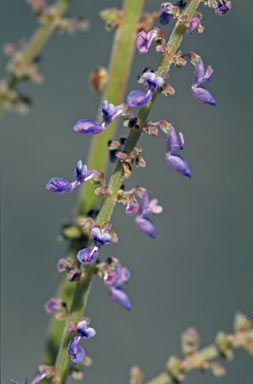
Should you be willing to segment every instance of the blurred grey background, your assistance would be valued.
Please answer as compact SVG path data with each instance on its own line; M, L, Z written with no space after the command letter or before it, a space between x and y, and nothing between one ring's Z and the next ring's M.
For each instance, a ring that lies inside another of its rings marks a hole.
M163 214L154 218L158 231L158 239L150 239L137 229L131 217L126 217L121 206L117 207L112 220L120 239L118 244L105 247L102 255L118 257L132 272L132 278L126 289L132 301L132 310L128 313L109 298L108 291L98 278L94 278L86 312L97 331L97 337L86 343L86 352L95 362L85 372L83 383L96 384L102 382L107 384L128 383L129 368L135 364L142 367L146 381L162 371L169 355L180 355L180 334L189 326L196 326L202 337L202 347L212 342L218 330L231 331L234 314L239 310L253 318L252 274L253 267L251 229L252 223L252 30L252 1L233 0L233 11L224 17L218 17L210 10L204 12L205 34L185 38L183 45L184 52L191 50L200 53L206 65L212 64L215 73L208 87L218 102L216 108L196 102L191 95L192 65L180 70L171 69L170 82L177 89L174 97L159 97L151 115L151 120L166 119L185 135L186 146L182 155L189 161L193 177L189 180L171 170L165 162L165 137L162 133L156 139L143 135L141 143L148 166L145 170L137 170L127 183L129 187L139 184L148 188L151 197L157 197L164 208ZM114 33L104 32L104 24L98 14L101 9L122 5L120 0L101 1L74 0L70 8L68 15L83 15L91 22L89 33L78 33L72 37L56 33L46 46L40 67L45 79L43 85L24 84L19 88L33 96L34 104L26 117L7 112L1 122L2 196L2 383L8 383L11 377L21 382L27 374L31 379L42 355L45 334L49 318L42 308L47 299L54 295L58 277L56 266L57 260L64 256L65 244L56 241L61 221L70 217L78 195L77 191L65 196L55 195L44 190L45 182L52 176L70 177L76 160L86 160L91 138L79 136L71 130L73 123L80 118L95 118L100 98L89 89L88 75L96 65L107 66ZM24 0L0 0L0 45L31 36L36 26L35 19ZM198 372L190 373L185 381L189 384L210 384L218 381L223 384L251 384L253 379L252 357L239 350L233 363L228 364L228 373L223 379L216 379L209 373L202 375ZM156 67L159 58L152 48L148 55L135 57L128 91L137 87L136 78L145 66ZM147 4L146 9L158 10L160 0L153 0ZM6 60L2 54L0 78L4 77ZM119 135L127 135L127 128L119 127Z

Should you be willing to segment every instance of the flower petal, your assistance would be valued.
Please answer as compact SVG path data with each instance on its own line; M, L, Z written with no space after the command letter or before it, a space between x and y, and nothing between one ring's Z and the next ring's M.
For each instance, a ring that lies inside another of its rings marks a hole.
M110 290L110 295L113 300L126 309L129 310L131 309L131 303L129 298L125 292L118 288L111 287Z
M180 156L175 154L171 155L166 155L166 158L169 165L176 171L182 174L183 175L191 178L191 175L189 167L188 162Z
M131 276L131 274L129 270L125 267L121 267L121 264L120 266L120 270L118 274L118 278L117 282L118 286L125 284L128 282Z
M152 93L150 92L145 93L144 91L140 90L132 90L127 97L127 104L132 107L140 107L148 103L150 100L152 96Z
M195 69L193 81L193 85L197 86L201 83L201 79L203 78L205 73L204 68L204 64L201 58L199 56L199 59L196 64L195 67Z
M137 34L136 41L136 45L137 49L140 54L144 54L147 53L156 35L156 30L154 29L147 33L144 31L143 30Z
M161 8L159 16L159 20L160 24L164 25L168 24L170 20L173 16L173 14L168 13L166 5L163 4L162 3Z
M68 348L68 352L71 358L72 362L76 363L80 363L84 358L85 356L85 352L84 350L78 343L80 339L79 337L74 337L71 341Z
M76 256L80 263L85 264L85 265L94 262L95 259L98 254L98 251L96 247L92 248L85 248L79 251Z
M50 191L58 193L66 193L71 192L74 188L73 184L71 183L69 183L69 181L63 178L53 177L47 182L46 187L47 190Z
M180 144L179 144L177 135L175 130L173 126L171 125L168 135L167 140L167 154L172 154L174 151L183 149L183 148L182 144L184 143L182 132L180 135Z
M98 123L98 122L91 120L86 120L80 119L82 120L78 120L73 127L73 130L76 132L90 135L97 134L101 133L105 128L105 126Z
M97 227L93 227L90 232L90 237L96 247L101 247L108 244L112 241L112 237L107 231L99 230L101 229Z
M161 213L163 209L161 205L160 207L158 204L158 199L152 199L149 204L149 211L146 213L151 214L159 214Z
M78 336L79 336L83 339L88 339L95 336L96 335L96 331L92 328L88 327L88 324L86 320L85 320L78 322L77 335Z
M135 220L137 225L139 229L149 236L153 238L156 238L156 231L154 226L152 222L149 218L141 216L137 216Z
M32 380L31 384L37 384L41 381L46 377L46 373L44 372L42 373L37 374L35 378Z
M142 197L138 214L139 217L144 215L148 212L149 206L149 196L147 191L145 191Z
M212 106L216 106L216 102L215 100L209 91L202 87L198 87L192 86L192 93L195 98L199 101L204 103L212 105Z

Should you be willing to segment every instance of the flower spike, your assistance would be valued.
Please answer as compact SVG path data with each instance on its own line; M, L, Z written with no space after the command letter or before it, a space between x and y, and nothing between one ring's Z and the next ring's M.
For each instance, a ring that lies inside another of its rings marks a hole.
M199 101L214 106L216 106L216 102L215 100L209 91L204 88L200 86L200 84L205 82L209 82L211 77L213 73L214 72L212 67L208 66L206 71L205 71L203 62L200 56L195 65L195 69L192 88L192 93L195 98Z
M96 170L92 170L88 171L86 165L83 165L81 160L79 160L76 165L76 166L73 170L73 181L71 182L65 179L56 177L51 178L46 184L46 190L58 193L62 193L62 194L71 192L73 190L82 183L92 178L97 172Z

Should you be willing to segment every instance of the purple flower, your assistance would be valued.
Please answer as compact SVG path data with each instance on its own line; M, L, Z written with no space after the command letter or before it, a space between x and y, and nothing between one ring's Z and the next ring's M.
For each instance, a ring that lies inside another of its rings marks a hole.
M114 119L122 114L124 110L124 105L122 104L115 106L113 104L109 104L107 100L106 100L102 102L101 108L99 111L102 117L102 124L106 125L105 126L105 127L111 123Z
M104 125L99 124L99 123L92 120L79 119L75 124L74 123L73 130L76 132L85 134L90 135L98 134L104 131L105 127Z
M167 5L170 3L165 3L161 4L161 7L159 16L159 20L160 24L165 25L169 23L171 18L173 17L173 14L168 12Z
M90 237L93 242L95 246L99 248L110 243L112 240L112 238L109 232L108 233L108 228L106 227L101 230L98 226L94 226L91 230L90 233Z
M165 25L169 23L171 18L173 17L173 14L168 12L168 5L170 5L172 4L167 2L161 4L161 8L159 16L159 20L160 24ZM176 1L173 5L179 7L179 9L183 9L185 7L186 3L186 1L178 0L180 1Z
M145 192L142 198L139 210L137 215L135 219L138 228L149 236L153 238L156 238L156 231L154 226L151 220L148 217L144 216L150 214L148 215L158 214L162 212L162 207L157 204L158 200L157 199L149 200L149 197L147 192Z
M68 348L68 352L73 363L79 363L84 359L85 355L85 352L83 348L79 345L79 341L81 340L81 337L77 336L79 337L74 337L71 341Z
M213 73L214 72L212 67L210 66L207 67L206 71L205 71L203 62L201 58L199 58L195 65L195 69L193 81L192 90L193 95L197 100L210 105L216 106L216 102L215 100L209 91L202 87L200 87L200 84L205 82L209 82L211 77Z
M169 165L176 171L184 175L184 176L191 177L189 166L186 160L185 160L180 156L176 154L173 153L178 150L183 150L184 144L184 138L182 133L180 131L179 136L179 141L175 130L173 126L171 126L170 129L167 140L167 148L166 159Z
M57 311L58 310L63 308L63 304L62 300L55 297L52 297L46 302L45 307L46 312L51 313L53 313Z
M77 336L80 336L82 340L83 339L88 339L95 336L96 335L96 331L92 328L88 327L88 322L85 320L78 322L77 332Z
M118 260L113 267L113 268L108 271L105 275L104 279L104 283L108 286L113 287L117 287L117 288L124 284L126 284L129 280L131 276L130 272L126 267L122 267Z
M89 264L93 262L94 262L95 258L97 257L99 248L108 244L112 241L112 237L108 230L107 226L106 226L101 230L99 226L94 226L90 231L90 237L94 244L93 248L85 248L79 251L77 255L77 258L81 264Z
M137 34L136 41L136 45L137 49L140 54L144 54L147 53L156 35L156 29L153 29L147 33L144 31L143 30Z
M62 194L70 192L73 190L82 183L92 178L97 171L96 170L92 170L88 171L86 165L83 165L81 160L79 160L76 165L76 166L73 170L73 180L74 181L70 182L67 180L62 178L54 177L49 180L46 185L46 190L58 193L62 193Z
M79 251L77 255L77 258L80 263L85 264L89 264L94 262L98 254L98 247L94 247L92 248L85 248Z
M73 129L76 132L90 135L97 134L98 134L104 131L107 126L117 117L121 115L124 111L124 105L122 104L115 106L113 104L109 104L107 100L102 101L101 109L99 111L102 117L102 122L101 124L95 121L91 120L87 120L83 119L79 120L74 124Z
M104 282L110 289L110 295L112 299L126 309L129 310L131 309L131 303L129 298L125 292L121 289L121 285L122 285L126 284L129 280L131 276L130 272L126 267L122 267L118 260L117 259L113 259L113 263L111 265L110 269L106 273L104 277Z
M77 326L77 336L74 337L71 341L68 348L68 352L72 361L72 362L77 363L81 362L84 358L85 356L85 352L83 348L79 345L79 342L83 339L88 339L95 336L96 332L93 328L89 328L88 325L87 321L83 320L85 321L80 321Z
M191 20L189 28L187 29L187 33L189 34L193 34L193 32L194 32L198 29L201 24L199 17L196 14Z
M135 90L131 91L127 97L127 104L132 107L140 107L146 104L151 100L152 96L156 89L161 87L164 85L164 81L163 77L159 76L158 76L153 72L149 71L145 71L141 77L142 80L147 89L146 93L140 90Z
M216 13L221 16L226 14L232 7L232 3L231 1L223 0L219 0L218 3L218 7L216 9Z

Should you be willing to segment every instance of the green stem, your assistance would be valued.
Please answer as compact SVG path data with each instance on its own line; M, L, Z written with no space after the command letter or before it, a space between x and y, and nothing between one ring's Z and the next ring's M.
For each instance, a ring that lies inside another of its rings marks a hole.
M38 28L35 32L28 45L24 53L23 60L26 63L32 62L36 58L43 48L53 32L56 27L53 22L49 22L44 24ZM58 0L54 7L56 12L56 15L60 17L64 14L67 9L69 5L71 0ZM14 89L17 84L20 80L15 75L11 73L7 82L9 90ZM4 98L0 104L0 116L2 115L4 107Z
M56 375L59 384L64 384L67 376L70 364L70 359L68 353L68 345L72 337L67 330L68 325L74 321L79 321L85 308L89 291L90 284L95 267L95 263L85 267L85 278L76 284L72 305L69 317L66 324L56 362ZM109 183L109 190L110 194L104 199L99 215L97 219L97 224L101 225L106 221L110 219L117 197L118 192L122 184L124 176L124 171L121 163L119 161ZM181 43L186 28L181 24L178 21L167 44L168 52L161 59L157 73L167 75L171 65L173 57L177 51ZM136 145L141 135L141 129L137 131L134 127L130 132L124 150L130 153ZM146 121L158 93L155 93L150 103L141 108L138 115L139 124L142 129ZM201 0L190 0L189 4L183 13L191 18L198 7Z
M125 0L123 9L124 15L122 22L116 33L111 58L108 82L106 88L103 98L116 105L121 103L124 96L127 80L130 70L135 47L136 29L142 10L144 0ZM97 169L104 172L108 162L108 152L107 143L108 139L113 138L116 127L116 121L113 121L107 128L105 132L94 137L89 157L88 169ZM52 316L48 336L46 343L46 352L44 358L46 364L54 364L55 358L59 348L64 325L64 323L58 321ZM82 187L77 211L77 215L84 215L91 209L96 207L98 200L98 196L94 194L94 186L89 183L85 183ZM57 292L57 296L70 305L74 292L75 284L66 282L66 275L61 278ZM75 257L77 252L85 246L74 242L71 242L69 251L67 257Z

